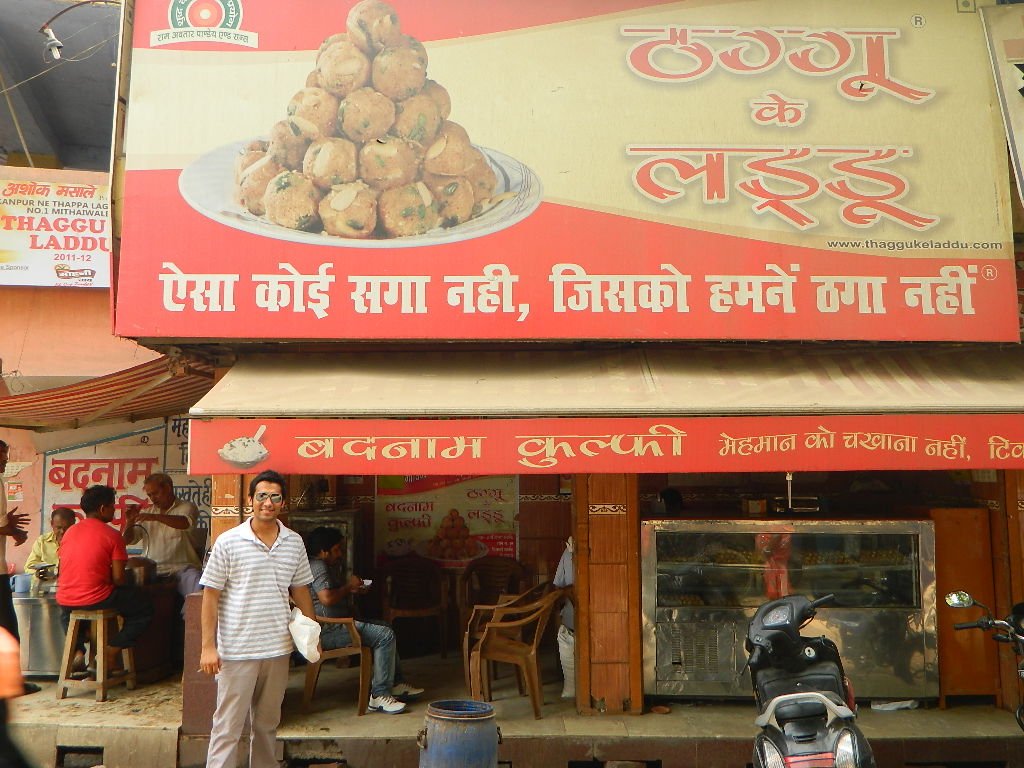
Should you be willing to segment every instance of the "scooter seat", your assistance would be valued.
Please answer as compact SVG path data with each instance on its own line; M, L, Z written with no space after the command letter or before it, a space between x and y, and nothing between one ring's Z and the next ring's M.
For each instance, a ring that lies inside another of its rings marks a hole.
M826 706L818 699L809 698L780 704L775 711L776 720L781 724L792 721L806 718L821 717L825 716L827 712Z

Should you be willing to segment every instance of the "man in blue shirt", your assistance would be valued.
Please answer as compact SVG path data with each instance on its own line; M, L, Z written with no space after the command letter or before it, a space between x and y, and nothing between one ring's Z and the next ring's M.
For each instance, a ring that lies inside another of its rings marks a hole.
M344 555L342 534L337 528L319 527L309 532L305 538L313 580L310 589L316 614L324 617L341 618L350 615L347 607L351 595L363 592L366 588L360 578L353 573L345 580L340 569ZM356 621L355 625L363 645L372 649L373 663L369 709L397 715L407 707L405 701L419 696L424 691L404 682L395 646L396 642L392 628L383 622ZM334 624L324 624L321 633L321 646L325 651L350 645L351 641L347 627Z

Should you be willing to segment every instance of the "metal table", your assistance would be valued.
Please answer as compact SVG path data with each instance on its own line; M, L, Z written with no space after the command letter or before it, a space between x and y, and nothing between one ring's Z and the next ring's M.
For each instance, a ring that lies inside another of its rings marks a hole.
M64 647L65 633L60 621L60 609L53 594L33 595L26 593L14 593L13 601L21 638L21 665L23 674L33 676L58 676Z

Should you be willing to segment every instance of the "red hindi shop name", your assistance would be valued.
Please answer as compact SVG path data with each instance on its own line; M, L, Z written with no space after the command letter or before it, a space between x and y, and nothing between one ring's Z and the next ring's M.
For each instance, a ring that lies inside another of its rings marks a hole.
M131 458L127 459L53 459L47 477L48 481L65 491L73 489L83 490L92 485L108 485L120 491L138 484L151 474L159 462L158 458Z
M705 77L718 67L732 74L749 75L769 71L783 63L795 73L817 77L843 73L854 61L857 47L862 49L861 66L839 81L839 93L851 101L865 101L882 92L910 103L919 103L934 97L935 90L911 85L892 76L888 42L900 38L899 29L813 29L805 27L766 28L710 27L675 25L625 25L620 28L621 36L645 38L628 49L626 57L627 65L639 77L660 82L687 83ZM800 46L787 51L787 44L796 41Z

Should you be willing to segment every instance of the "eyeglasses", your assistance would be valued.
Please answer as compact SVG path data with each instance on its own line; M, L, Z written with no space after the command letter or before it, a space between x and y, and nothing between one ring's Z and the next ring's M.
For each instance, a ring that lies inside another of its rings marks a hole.
M284 496L280 493L272 492L264 492L263 491L255 493L254 498L254 502L261 503L269 499L272 503L277 504L283 503Z

